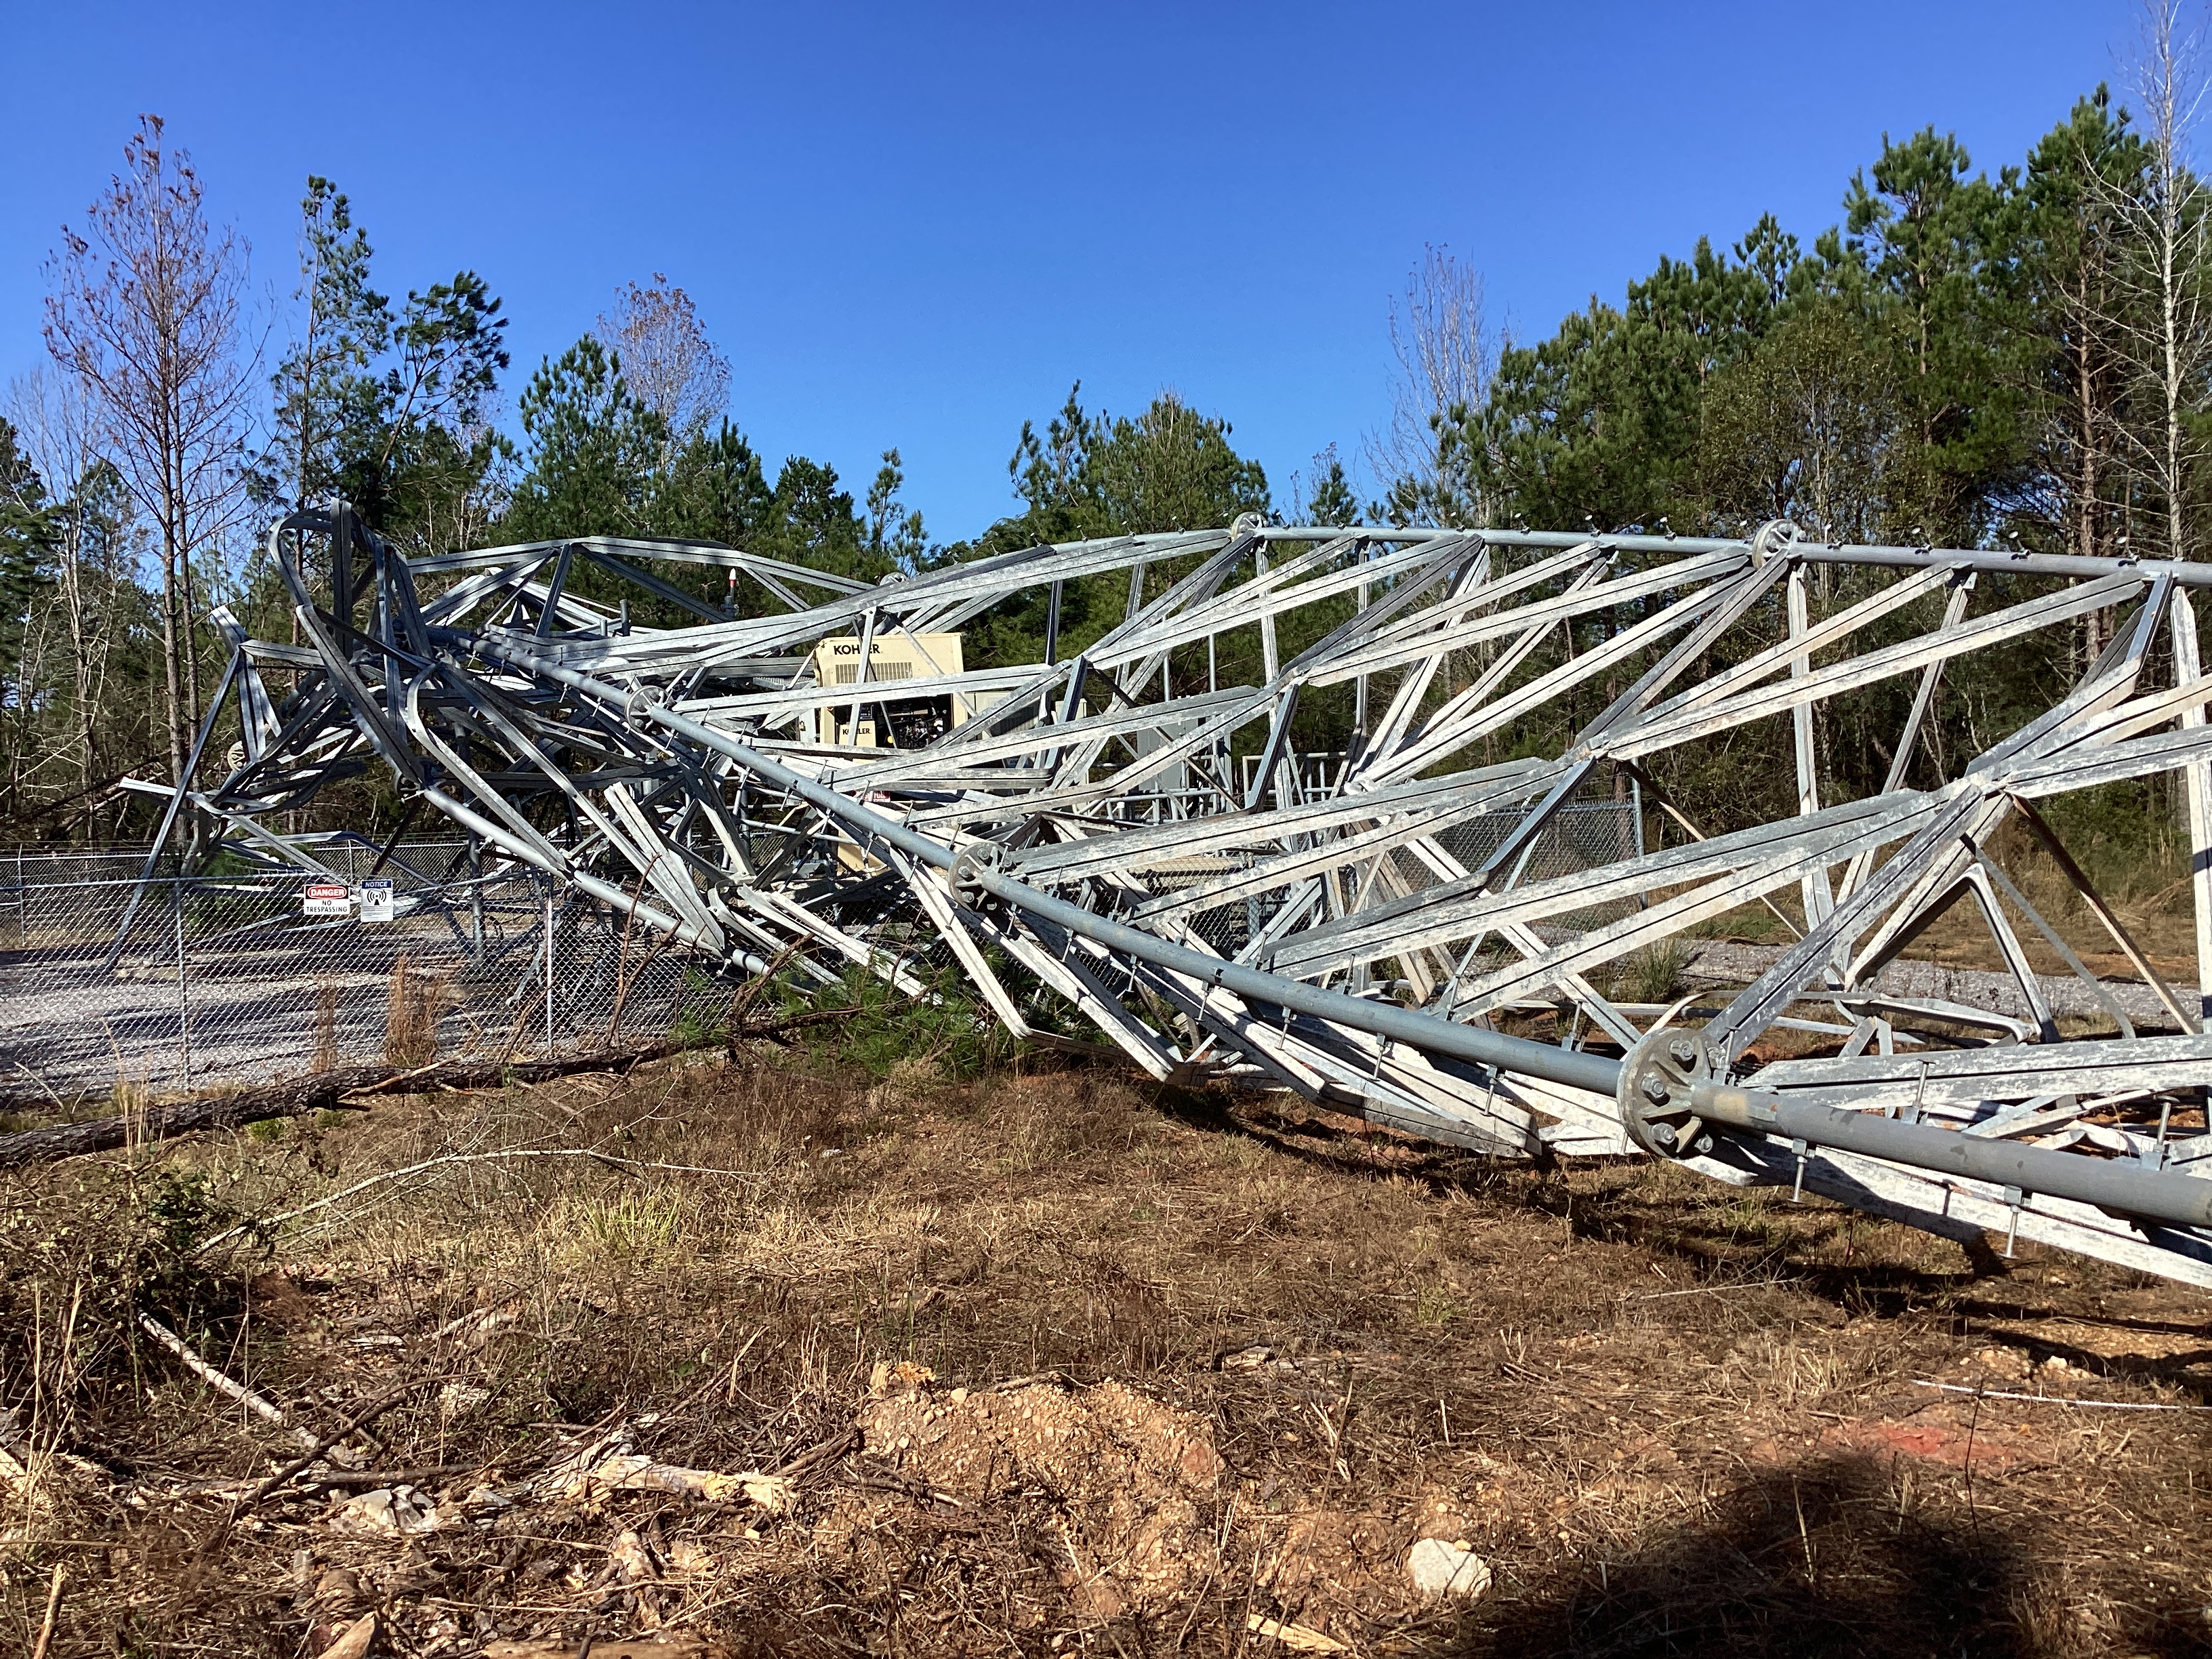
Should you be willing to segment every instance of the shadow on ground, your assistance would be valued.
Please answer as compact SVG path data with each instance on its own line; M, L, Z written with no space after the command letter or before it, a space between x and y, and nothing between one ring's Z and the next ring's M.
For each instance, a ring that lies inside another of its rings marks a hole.
M1964 1528L1916 1512L1908 1492L1876 1459L1844 1456L1764 1473L1722 1498L1698 1525L1651 1532L1614 1559L1578 1557L1552 1577L1504 1588L1481 1623L1445 1650L1470 1656L1557 1655L1582 1659L1661 1659L1661 1656L1803 1656L1807 1659L2002 1659L2058 1651L2176 1656L2212 1653L2212 1631L2196 1606L2122 1605L2100 1596L2063 1597L2051 1587L2046 1567L2070 1521L2060 1514L2013 1519L1986 1511L1971 1514ZM2044 1563L2033 1590L2027 1563Z

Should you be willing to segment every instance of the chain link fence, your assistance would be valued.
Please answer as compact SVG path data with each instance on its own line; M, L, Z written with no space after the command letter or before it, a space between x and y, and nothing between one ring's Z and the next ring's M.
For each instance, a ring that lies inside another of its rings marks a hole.
M128 1086L165 1091L253 1083L368 1060L414 1066L437 1058L540 1056L719 1028L732 990L695 954L541 873L507 864L487 870L465 841L411 842L393 853L342 835L316 847L315 854L353 895L371 875L392 882L392 921L306 914L307 874L263 870L142 878L143 848L0 854L0 1097L70 1103ZM1642 850L1634 805L1593 801L1563 807L1531 845L1518 879L1535 881L1613 862ZM1191 918L1200 936L1232 957L1265 927L1284 902L1279 891L1212 907ZM1440 833L1438 842L1464 865L1480 864L1521 818L1512 811L1472 818ZM1149 872L1147 886L1170 892L1244 861L1213 856ZM1401 848L1390 856L1402 891L1431 885L1437 875ZM951 962L932 928L911 963L927 970Z
M347 830L291 836L291 844L309 853L332 873L355 882L374 872L393 877L402 886L434 884L465 873L472 853L465 837L410 840L392 848ZM144 871L149 848L143 843L84 848L0 849L0 888L75 882L136 881ZM173 852L162 854L151 874L173 877L178 872L179 857Z
M511 866L444 879L468 852L459 842L452 848L412 848L382 867L394 886L390 922L304 914L307 878L297 872L136 879L144 852L13 858L0 863L0 1096L70 1102L131 1085L163 1091L254 1082L373 1059L409 1066L442 1058L540 1055L661 1037L690 1021L708 1030L723 1019L731 991L687 951L542 874ZM341 874L369 873L376 851L340 847L326 862ZM98 873L104 863L130 863L131 874Z
M1558 809L1496 884L1500 890L1539 883L1641 857L1645 850L1639 799L1625 801L1595 800L1571 801ZM1518 810L1480 814L1439 831L1437 842L1470 871L1487 862L1523 819ZM1629 899L1561 917L1561 927L1585 930L1617 919L1637 904ZM1395 856L1410 890L1431 885L1441 878L1402 848Z

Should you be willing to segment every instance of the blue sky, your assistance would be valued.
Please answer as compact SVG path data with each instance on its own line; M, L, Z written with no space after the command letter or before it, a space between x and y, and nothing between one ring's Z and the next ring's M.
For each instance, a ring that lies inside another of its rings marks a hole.
M255 284L275 305L294 285L297 202L308 172L334 178L376 245L379 286L398 292L473 266L506 301L514 362L507 392L586 328L621 283L662 270L690 291L733 369L732 413L770 461L805 452L864 489L881 449L896 443L934 537L971 534L1010 506L1005 465L1022 420L1049 414L1079 376L1088 402L1131 412L1164 386L1226 418L1278 489L1332 440L1350 454L1389 411L1388 302L1426 243L1443 243L1486 273L1493 313L1529 337L1708 234L1729 242L1770 208L1805 240L1835 221L1845 181L1893 134L1931 123L1958 133L1982 167L2013 161L2098 79L2118 79L2136 12L2128 0L1723 4L882 6L103 4L0 1L0 380L38 362L41 261L112 170L137 112L158 111L196 158L215 210L251 239Z

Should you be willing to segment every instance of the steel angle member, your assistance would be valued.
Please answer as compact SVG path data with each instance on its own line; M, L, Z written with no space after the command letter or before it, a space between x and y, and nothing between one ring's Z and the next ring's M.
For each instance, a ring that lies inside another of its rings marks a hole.
M1614 1097L1522 1075L1495 1073L1494 1090L1502 1102L1558 1121L1556 1124L1541 1126L1538 1133L1547 1144L1558 1140L1602 1143L1602 1150L1608 1154L1629 1155L1638 1152L1622 1127Z
M2119 576L1969 620L1939 635L1909 640L1821 668L1803 678L1748 689L1713 705L1644 719L1608 743L1607 751L1626 759L1638 757L1788 710L1801 702L1825 700L1924 666L1996 645L2116 603L2143 585L2133 577Z
M1324 831L1298 827L1284 833L1290 811L1256 816L1252 836L1200 828L1186 837L1181 856L1194 855L1200 844L1233 846L1259 839L1263 815L1266 841L1280 842L1293 835L1307 842L1256 859L1248 866L1160 896L1133 912L1131 919L1141 921L1203 909L1240 896L1293 884L1316 874L1414 844L1470 818L1495 813L1526 798L1526 774L1487 790L1455 789L1455 799L1430 793L1421 805L1392 809L1370 797L1355 798L1372 804L1355 811L1333 812L1322 819ZM1373 907L1360 908L1334 926L1346 931L1375 914ZM1399 915L1416 905L1424 894L1397 902Z
M2024 1194L2014 1203L2000 1187L1930 1172L1835 1148L1808 1147L1802 1161L1790 1144L1767 1138L1738 1136L1723 1142L1716 1157L1689 1159L1685 1166L1714 1179L1738 1185L1791 1186L1850 1207L1964 1243L1978 1243L1987 1233L2007 1235L2212 1290L2212 1244L2194 1233L2136 1220L2046 1194Z
M1081 826L1085 833L1021 850L1014 866L1025 878L1103 862L1140 870L1146 857L1157 854L1175 858L1222 848L1285 845L1294 836L1319 834L1442 803L1458 807L1477 799L1493 805L1525 797L1525 781L1547 764L1532 757L1430 779L1249 814L1218 815L1154 825ZM1069 830L1080 821L1062 820Z
M720 954L723 945L719 927L713 921L690 870L623 784L611 784L604 793L609 806L632 837L629 844L617 843L617 849L639 870L641 878L676 912L690 921L711 950Z
M2202 1085L2212 1074L2212 1034L2190 1034L2124 1040L2082 1041L1848 1058L1783 1059L1771 1062L1758 1073L1759 1087L1798 1101L1888 1112L1909 1104L1978 1110L1984 1102L2063 1095L2147 1094Z
M1376 745L1385 751L1396 746L1444 655L1486 624L1475 619L1527 585L1567 575L1566 595L1583 592L1603 580L1608 566L1588 550L1579 550L1516 574L1493 579L1487 550L1466 565L1443 600L1431 611L1402 617L1367 635L1364 643L1311 666L1315 684L1328 684L1403 666L1407 671L1383 720L1375 729ZM1497 633L1519 635L1516 644L1500 654L1498 661L1516 660L1551 632L1559 618L1538 616L1546 602L1540 601L1500 614Z
M1808 628L1802 635L1785 639L1664 702L1654 705L1647 718L1656 720L1720 701L1746 687L1790 669L1795 662L1835 644L1899 608L1947 589L1960 573L1955 567L1943 566L1917 573L1840 613Z
M870 945L835 927L781 893L761 888L738 889L734 895L738 904L750 908L801 936L823 945L913 997L925 995L928 988L903 967L896 954Z
M2202 709L2212 698L2212 676L2197 676L2174 688L2132 697L2115 706L2087 714L2060 734L2057 753L2080 746L2112 744L2139 736L2169 720Z
M1053 940L1057 931L1044 925L1033 939L1018 927L994 927L986 917L986 926L994 926L994 936L1016 961L1074 1006L1133 1060L1158 1080L1167 1080L1182 1064L1182 1058L1139 1021L1134 1018L1062 942L1056 949Z
M1297 1010L1462 1058L1607 1092L1617 1079L1618 1061L1476 1029L1289 981L1236 963L1214 960L1054 897L971 861L963 866L977 885L1017 908L1115 951ZM853 827L881 837L912 856L942 869L953 867L953 850L937 842L665 707L655 707L650 718L706 747L727 755L749 771ZM602 699L619 702L623 693L555 665L540 664L543 672Z
M2066 749L2047 757L2027 757L1991 782L2012 793L2033 799L2168 771L2212 759L2212 726L2198 726L2109 744L2095 744Z
M1634 859L1491 892L1488 878L1463 878L1309 930L1282 947L1276 962L1285 970L1338 960L1340 953L1401 939L1408 945L1442 942L1509 921L1534 922L1693 882L1719 882L1744 898L1790 884L1807 862L1838 858L1878 837L1881 844L1899 838L1931 810L1918 795L1903 794L1833 807L1814 817L1793 819L1664 849ZM1679 902L1680 895L1653 908Z
M1486 1111L1462 1092L1442 1086L1455 1080L1437 1073L1417 1080L1405 1063L1391 1064L1376 1051L1342 1053L1328 1040L1346 1036L1320 1022L1297 1018L1286 1025L1269 1022L1216 988L1192 984L1188 977L1148 968L1140 975L1195 1022L1314 1103L1350 1111L1389 1127L1495 1155L1526 1157L1538 1149L1531 1124L1513 1120L1513 1108Z
M981 995L1012 1035L1018 1038L1030 1035L1029 1024L975 945L970 928L981 929L981 918L955 898L946 872L917 868L895 848L885 847L885 857L903 878Z
M2037 1042L2043 1030L2035 1019L2022 1019L1997 1012L1940 999L1906 997L1863 988L1818 992L1854 1015L1916 1015L2002 1034L2010 1042L2024 1044Z
M1494 1073L1454 1065L1406 1046L1303 1018L1293 1021L1291 1034L1322 1052L1336 1054L1353 1069L1349 1085L1381 1107L1394 1109L1408 1098L1417 1103L1417 1114L1459 1126L1459 1135L1442 1137L1501 1156L1534 1156L1545 1145L1532 1112L1500 1091Z

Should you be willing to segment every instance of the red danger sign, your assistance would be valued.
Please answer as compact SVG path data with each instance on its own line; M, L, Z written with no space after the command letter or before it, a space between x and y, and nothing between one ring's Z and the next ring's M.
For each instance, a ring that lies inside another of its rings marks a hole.
M303 913L311 915L341 915L349 914L351 890L348 884L334 881L307 881L303 887Z

